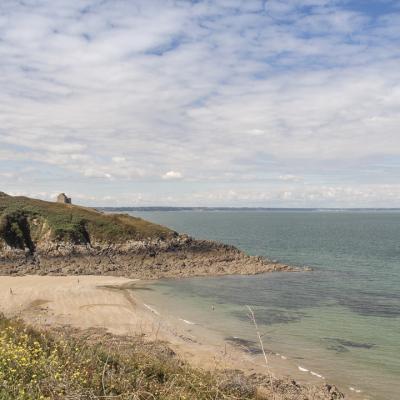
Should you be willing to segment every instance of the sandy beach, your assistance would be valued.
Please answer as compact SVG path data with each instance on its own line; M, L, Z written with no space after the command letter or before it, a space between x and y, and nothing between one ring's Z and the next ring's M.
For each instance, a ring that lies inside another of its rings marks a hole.
M44 327L56 327L69 326L81 329L96 328L105 329L114 334L123 335L142 335L149 340L160 340L167 341L172 349L181 357L193 365L208 369L240 369L247 373L268 373L261 355L248 352L238 343L232 343L222 340L204 327L199 326L190 321L175 317L160 315L159 311L140 300L140 295L136 295L135 290L140 289L144 282L118 277L86 276L36 276L8 277L3 276L0 280L0 311L6 315L20 317L32 325ZM286 356L269 353L268 358L270 372L277 378L291 377L300 383L306 383L318 385L326 382L324 378L304 370ZM359 398L355 393L350 398Z
M111 333L121 335L143 335L150 340L166 340L176 352L186 359L197 365L210 368L223 368L236 365L238 353L233 347L228 351L229 345L223 345L219 348L209 342L200 341L198 335L193 332L194 328L188 320L174 321L160 315L156 309L144 303L140 302L134 294L134 288L140 286L141 281L117 277L85 276L67 276L63 277L41 276L25 276L21 277L0 277L0 311L9 317L14 316L20 317L31 324L38 326L69 326L81 329L95 328L106 329Z

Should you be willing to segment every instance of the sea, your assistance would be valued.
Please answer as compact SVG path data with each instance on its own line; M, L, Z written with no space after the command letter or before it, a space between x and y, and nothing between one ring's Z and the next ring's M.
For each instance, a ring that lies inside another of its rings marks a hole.
M400 212L392 211L275 211L204 211L159 211L131 212L131 214L169 227L181 233L187 233L196 238L210 239L234 245L249 254L262 256L292 265L312 267L313 272L291 273L273 273L250 276L209 277L161 280L151 285L151 291L144 293L147 303L156 309L172 311L183 320L202 325L228 339L234 338L256 343L254 327L249 318L248 305L253 309L267 351L291 361L301 373L320 376L362 399L374 400L400 400ZM215 314L210 319L210 308Z

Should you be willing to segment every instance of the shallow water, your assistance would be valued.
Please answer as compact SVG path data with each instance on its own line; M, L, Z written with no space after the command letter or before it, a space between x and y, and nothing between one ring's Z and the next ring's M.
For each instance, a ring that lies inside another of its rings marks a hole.
M153 285L154 292L145 294L155 307L172 310L182 318L206 326L225 337L235 336L244 339L255 340L254 330L249 321L246 305L252 305L264 335L263 339L267 348L296 361L302 369L312 370L343 387L361 390L360 399L399 400L400 393L400 213L396 212L142 212L135 215L166 225L180 232L186 232L198 238L206 238L233 244L251 254L264 256L291 264L313 266L314 273L278 273L255 276L238 276L160 281Z

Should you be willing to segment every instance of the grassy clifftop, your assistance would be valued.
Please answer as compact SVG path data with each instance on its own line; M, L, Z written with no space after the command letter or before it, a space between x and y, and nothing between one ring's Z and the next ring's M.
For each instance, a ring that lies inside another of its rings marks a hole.
M120 243L128 240L153 239L164 239L174 235L174 232L165 227L154 224L141 219L122 214L105 215L93 209L77 206L50 202L24 197L13 197L0 192L0 239L13 247L24 248L32 248L34 243L46 240L65 241L80 244L92 242L101 242Z

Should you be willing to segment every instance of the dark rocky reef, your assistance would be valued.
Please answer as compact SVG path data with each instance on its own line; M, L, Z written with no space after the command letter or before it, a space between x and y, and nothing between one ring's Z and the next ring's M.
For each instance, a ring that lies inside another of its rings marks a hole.
M133 241L118 244L108 243L77 244L51 241L35 245L33 253L31 248L19 249L8 246L0 252L0 274L90 274L123 276L132 278L155 279L160 278L236 274L256 274L275 271L300 271L301 269L270 261L259 257L249 256L232 246L204 240L195 240L185 235L179 235L173 238L165 240Z

